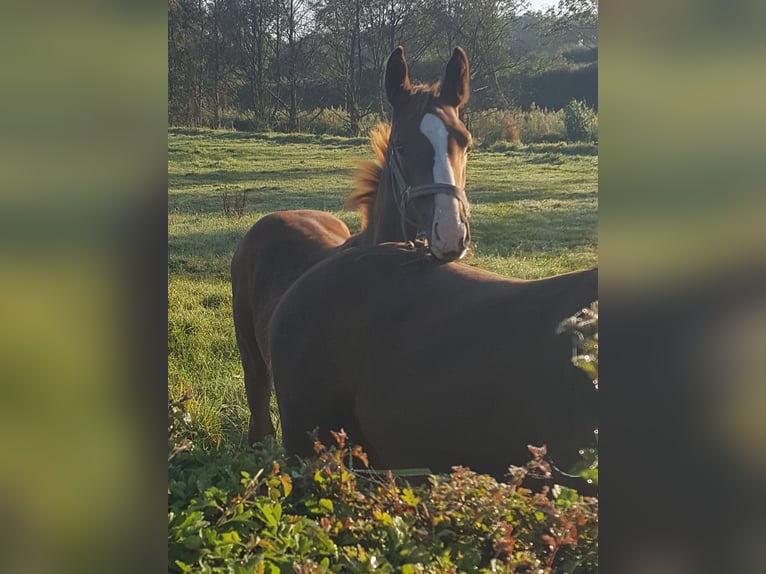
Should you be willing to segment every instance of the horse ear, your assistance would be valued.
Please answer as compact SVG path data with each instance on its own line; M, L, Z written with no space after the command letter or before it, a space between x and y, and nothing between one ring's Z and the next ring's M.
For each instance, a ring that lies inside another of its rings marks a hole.
M387 97L392 106L396 104L401 94L410 89L410 83L407 65L404 56L404 50L402 46L398 46L390 55L387 62L385 77L385 85Z
M450 105L457 107L464 105L468 101L469 95L469 67L468 58L464 50L460 47L455 47L451 58L446 67L445 76L440 89L440 97Z

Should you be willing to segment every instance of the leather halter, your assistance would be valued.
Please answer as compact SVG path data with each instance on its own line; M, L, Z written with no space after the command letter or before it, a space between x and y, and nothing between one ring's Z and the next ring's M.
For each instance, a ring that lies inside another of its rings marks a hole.
M431 183L412 186L407 183L401 164L400 154L396 152L395 146L390 143L387 152L387 162L392 181L392 190L397 207L399 211L403 240L407 241L406 225L407 219L406 209L408 204L415 199L431 195L444 194L454 197L460 202L466 214L469 213L464 189L448 183ZM468 231L468 224L466 220L465 224Z

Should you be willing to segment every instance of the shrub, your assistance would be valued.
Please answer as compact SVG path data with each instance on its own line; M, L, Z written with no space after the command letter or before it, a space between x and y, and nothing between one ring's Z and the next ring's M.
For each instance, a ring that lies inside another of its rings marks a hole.
M562 111L550 111L537 107L536 104L532 103L529 111L522 115L521 135L522 141L526 143L549 142L557 142L566 139L566 133L564 121L564 115Z
M235 129L235 122L237 122L242 112L241 112L235 108L223 108L220 113L220 117L221 127L225 129Z
M585 308L573 316L565 320L558 326L557 333L568 333L572 336L573 346L572 363L586 373L597 390L599 385L598 356L598 301L594 301L589 308ZM598 485L598 451L593 449L582 450L583 460L574 470L587 480Z
M272 441L248 453L228 449L198 450L184 441L184 448L177 448L186 418L178 415L183 403L175 403L170 411L174 427L170 442L168 505L169 569L173 572L359 572L363 571L440 573L445 572L597 572L597 500L580 497L575 490L559 487L533 492L520 486L528 473L545 468L544 449L531 449L535 459L524 468L513 468L511 481L506 484L457 466L450 475L429 477L429 483L414 487L390 475L364 471L367 456L341 432L334 433L336 444L328 447L315 440L316 459L308 461L290 461Z
M593 115L591 128L590 139L596 142L598 141L598 116L595 112Z
M302 115L301 127L302 131L316 134L347 135L349 130L350 121L348 113L340 107L332 107L328 108L322 108L306 111Z
M261 115L251 110L242 110L244 111L239 111L235 114L226 116L226 121L230 121L233 128L238 131L257 132L267 131L269 127L267 119Z
M595 301L589 308L585 308L573 316L563 321L558 328L558 333L569 333L573 339L573 364L583 370L593 382L595 387L598 388L598 301Z
M566 141L597 141L598 123L596 114L581 102L572 101L564 110L551 111L537 107L533 102L529 111L492 109L468 112L465 118L467 126L482 147L488 147L498 142L504 142L509 144L550 143Z
M593 139L596 114L582 102L572 99L564 109L564 118L566 129L567 139L571 141L587 141Z
M373 128L373 127L382 122L387 122L388 118L379 114L375 113L371 113L364 116L360 121L360 133L363 134L362 139L364 140L363 143L367 144L367 135Z
M550 111L539 108L533 103L529 111L492 109L472 112L466 115L467 126L482 147L488 147L499 142L510 144L548 142L558 142L566 140L566 131L563 111Z
M503 113L501 121L501 137L503 141L514 144L517 144L521 142L521 115L519 111L508 111Z
M464 118L466 125L479 145L487 146L499 141L504 140L504 127L506 123L506 118L511 113L498 109L489 109L485 110L473 111L466 114ZM512 121L508 120L509 126L512 128Z

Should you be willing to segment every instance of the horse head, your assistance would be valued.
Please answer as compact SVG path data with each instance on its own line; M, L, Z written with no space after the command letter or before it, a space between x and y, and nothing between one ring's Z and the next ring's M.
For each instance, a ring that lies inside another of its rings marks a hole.
M414 239L418 234L425 236L432 254L439 260L450 261L464 257L470 244L469 207L465 192L467 156L471 143L471 135L459 117L459 109L467 102L469 94L469 67L467 55L462 48L456 47L446 67L444 77L439 85L411 85L403 47L396 48L388 58L385 75L385 86L387 97L393 109L390 135L386 157L388 176L383 178L383 183L391 187L389 199L397 202L401 219L402 234L405 240Z

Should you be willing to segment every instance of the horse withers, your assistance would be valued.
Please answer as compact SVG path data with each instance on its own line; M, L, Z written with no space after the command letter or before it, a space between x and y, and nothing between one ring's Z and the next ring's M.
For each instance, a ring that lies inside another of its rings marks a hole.
M522 466L532 458L526 445L546 445L553 464L565 471L580 460L579 450L592 444L597 423L596 392L587 376L572 364L571 338L556 333L559 323L597 299L597 268L530 281L512 279L458 263L439 264L434 258L389 244L348 250L328 258L300 278L284 296L273 316L271 330L272 368L282 423L283 441L288 452L308 456L313 446L306 433L319 426L320 435L342 428L367 451L371 465L378 469L428 468L441 473L458 464L502 478L510 465Z
M235 332L243 367L250 417L248 440L251 444L275 433L270 413L271 377L269 367L269 328L273 311L283 294L305 272L315 264L341 249L387 242L424 240L433 256L443 261L459 259L467 253L470 240L468 202L465 193L467 151L472 137L459 118L459 109L469 98L469 66L467 56L461 48L455 48L440 85L413 85L410 81L403 48L397 47L387 61L385 80L386 95L392 107L392 123L380 125L371 132L371 142L377 162L361 162L355 173L356 187L346 202L346 207L360 209L362 222L360 234L352 236L344 223L328 213L311 210L280 211L263 217L243 237L232 259L231 272Z

